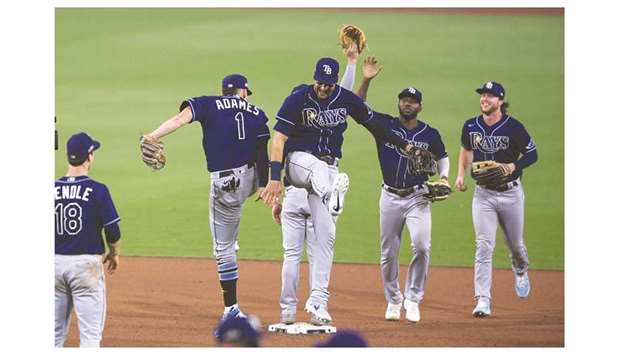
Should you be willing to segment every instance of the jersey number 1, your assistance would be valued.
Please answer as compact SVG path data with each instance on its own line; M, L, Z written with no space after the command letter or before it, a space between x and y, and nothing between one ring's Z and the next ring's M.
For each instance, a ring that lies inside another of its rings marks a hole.
M238 135L239 140L243 140L246 138L245 137L244 117L242 112L239 112L235 115L235 119L237 123Z
M74 202L64 205L61 203L56 204L55 209L55 215L56 233L59 235L63 235L65 232L70 235L76 235L81 231L82 227L82 209L80 205Z

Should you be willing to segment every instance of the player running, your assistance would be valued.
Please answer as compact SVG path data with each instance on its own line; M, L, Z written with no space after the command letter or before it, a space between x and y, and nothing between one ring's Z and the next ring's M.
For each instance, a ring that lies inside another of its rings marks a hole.
M380 216L381 270L385 296L388 304L385 314L385 320L396 321L400 319L403 302L406 312L405 319L417 323L420 319L419 305L423 300L430 261L431 233L431 201L427 199L429 190L426 184L429 175L411 173L407 168L406 156L397 148L388 142L377 139L376 143L383 179L380 201ZM405 138L413 146L429 151L436 156L440 179L447 183L449 172L449 158L439 132L419 119L418 115L422 110L422 91L410 86L398 94L399 117L395 117L374 111L374 116L382 125ZM399 257L402 231L406 223L410 234L412 258L407 272L404 298L399 286ZM363 80L357 94L365 101L371 80L382 70L374 58L370 57L364 61L363 72Z
M224 303L223 320L232 317L246 317L239 307L236 292L239 275L235 247L238 235L242 206L245 200L257 191L261 191L268 179L268 168L267 143L270 136L267 124L268 118L262 110L245 99L252 94L246 78L239 74L231 74L222 80L222 96L201 96L188 99L182 102L179 113L161 124L157 129L146 136L150 140L157 141L188 123L200 122L203 134L202 143L211 180L209 200L209 220L213 243L213 253L215 257Z
M480 109L482 114L466 121L462 127L461 146L459 155L458 174L454 186L461 191L467 190L464 181L465 172L473 162L493 160L502 164L508 175L497 184L482 186L478 181L472 203L472 212L476 241L476 247L474 273L474 288L477 304L472 313L475 317L486 317L490 315L492 272L492 261L498 223L504 232L506 243L512 255L512 266L515 277L515 290L518 297L526 299L530 291L530 284L527 272L529 262L523 235L524 217L524 194L520 178L524 169L537 162L537 151L534 142L522 124L507 112L508 102L504 101L506 95L503 85L494 81L489 81L476 90L480 97Z
M89 173L94 161L94 151L100 148L100 143L94 140L84 132L71 136L67 143L67 152L69 167L65 176L56 180L55 185L55 347L62 347L68 334L71 312L75 308L80 336L80 347L99 347L103 333L106 314L106 290L103 266L107 263L107 270L111 275L117 269L119 262L121 232L118 224L120 220L108 189L105 185L89 178ZM105 249L101 231L105 230L105 239L108 246L108 252L102 260Z
M308 201L317 242L316 249L313 254L315 259L313 286L310 297L306 304L306 311L310 313L311 323L319 325L330 324L332 320L327 308L329 294L328 287L333 258L333 250L335 239L335 222L331 214L329 206L333 191L334 181L338 173L338 161L342 157L341 148L343 141L343 134L347 126L346 118L350 115L358 123L364 126L373 134L407 151L411 151L413 147L401 138L386 130L376 122L371 109L354 93L337 85L339 65L334 58L321 58L316 63L314 75L315 82L311 85L298 85L286 99L277 114L270 159L270 180L260 197L271 207L278 202L283 189L280 176L283 163L287 179L293 186L308 189Z

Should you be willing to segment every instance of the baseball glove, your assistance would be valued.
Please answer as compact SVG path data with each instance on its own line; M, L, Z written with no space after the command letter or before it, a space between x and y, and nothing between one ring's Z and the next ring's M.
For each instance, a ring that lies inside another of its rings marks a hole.
M160 141L152 138L146 135L142 135L140 139L140 143L141 155L143 162L149 167L155 170L163 169L166 163L166 158L164 152L164 144Z
M366 46L366 38L364 32L358 27L354 25L344 25L339 31L339 41L342 48L346 49L350 47L351 43L355 43L358 49L358 53L361 53Z
M437 164L432 153L427 150L419 148L415 148L410 152L408 153L407 170L409 174L414 175L426 175L431 176L436 174L437 168Z
M473 179L480 185L487 186L498 185L502 183L506 177L510 176L509 167L505 164L490 160L485 161L472 162L472 170L471 174Z
M441 201L447 199L452 190L449 183L446 179L441 179L434 182L427 182L425 183L429 191L429 192L423 195L424 197L432 202Z

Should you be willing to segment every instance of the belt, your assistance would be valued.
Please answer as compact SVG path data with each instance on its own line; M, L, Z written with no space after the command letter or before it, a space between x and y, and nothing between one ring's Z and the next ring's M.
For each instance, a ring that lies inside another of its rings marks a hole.
M213 172L210 175L212 179L218 178L222 178L228 176L233 175L236 173L242 173L246 171L251 168L253 168L255 164L253 163L249 163L240 167L227 170L224 170Z
M416 191L424 189L424 185L417 185L407 188L399 189L393 188L385 184L381 184L385 191L398 195L400 197L406 197L410 195Z
M481 185L483 188L491 190L498 192L503 192L508 190L519 185L519 183L517 180L513 180L499 185L487 186Z
M328 165L333 166L338 166L339 159L330 155L320 155L314 152L310 151L305 151L305 152L313 155L319 159L327 163Z

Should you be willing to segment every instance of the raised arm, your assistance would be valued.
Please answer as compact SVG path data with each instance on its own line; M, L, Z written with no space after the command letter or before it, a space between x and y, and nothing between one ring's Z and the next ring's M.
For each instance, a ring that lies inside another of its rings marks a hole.
M165 121L156 129L152 132L146 135L147 136L153 139L158 140L171 133L172 133L184 125L188 124L192 120L193 116L190 106L186 107L180 112L174 116Z
M367 57L364 61L362 69L363 78L359 88L358 87L357 95L363 99L361 100L367 101L367 94L371 80L375 78L379 74L383 67L379 64L375 57Z

